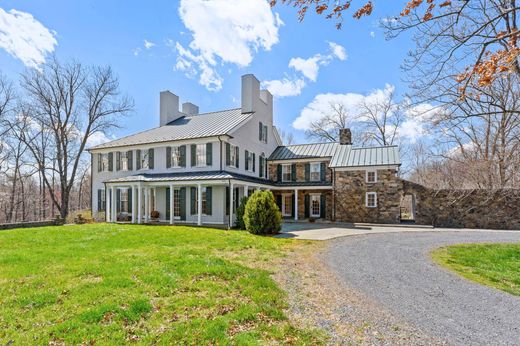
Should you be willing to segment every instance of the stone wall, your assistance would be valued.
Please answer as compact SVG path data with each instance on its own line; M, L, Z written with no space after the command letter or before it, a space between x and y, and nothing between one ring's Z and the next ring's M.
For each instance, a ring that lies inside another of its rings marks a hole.
M23 222L15 223L0 224L0 230L4 230L20 228L28 228L41 227L50 226L63 225L63 222L57 219L56 220L42 221Z
M305 164L310 162L299 162L297 163L296 164L296 181L299 182L305 182ZM277 172L278 163L269 163L269 179L272 181L278 181ZM332 177L332 173L331 169L327 168L326 167L326 172L325 179L327 182L331 182ZM327 167L328 167L329 163L329 161L319 161L321 162L325 162Z
M506 229L515 229L520 230L520 189L508 189L486 190L482 189L466 190L432 190L407 181L403 181L403 194L412 194L415 199L415 206L416 224L429 224L438 227L473 228Z
M396 175L395 169L385 169L383 170L377 170L377 183L366 183L366 170L350 171L336 171L334 185L336 208L335 220L343 222L390 223L400 223L400 207L402 191L402 182ZM377 192L377 207L373 208L366 206L366 192Z

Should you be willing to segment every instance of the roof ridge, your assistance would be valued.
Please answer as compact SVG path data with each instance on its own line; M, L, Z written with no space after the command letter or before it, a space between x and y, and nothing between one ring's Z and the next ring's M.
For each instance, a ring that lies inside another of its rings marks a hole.
M299 146L314 145L331 144L338 144L338 142L320 142L316 143L310 143L298 144L282 145L278 147L284 147Z
M378 145L380 146L376 146L360 147L353 147L352 145L351 149L372 149L383 148L398 147L398 145L389 145L383 146L385 145Z
M216 113L226 112L229 111L233 111L241 109L240 107L236 107L238 108L233 108L221 110L208 112L202 113L193 114L187 115L189 114L184 115L184 117L192 117L196 116L205 115ZM243 114L250 113L248 112L247 112Z

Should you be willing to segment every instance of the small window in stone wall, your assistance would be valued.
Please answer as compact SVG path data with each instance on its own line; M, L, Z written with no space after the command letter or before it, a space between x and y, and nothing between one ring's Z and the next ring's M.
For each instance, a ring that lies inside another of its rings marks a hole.
M366 171L366 182L369 183L373 183L377 182L377 171Z
M377 207L377 193L375 192L367 192L366 195L366 207L373 208Z

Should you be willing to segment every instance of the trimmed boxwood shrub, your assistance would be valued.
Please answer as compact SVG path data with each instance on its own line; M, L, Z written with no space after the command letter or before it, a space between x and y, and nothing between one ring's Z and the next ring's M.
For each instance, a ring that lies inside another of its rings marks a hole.
M280 232L281 228L281 219L282 221L281 213L276 203L273 195L271 191L255 191L249 198L245 207L244 220L246 230L253 234L275 234Z
M243 217L244 217L245 209L246 204L248 200L248 196L245 196L240 199L240 203L237 209L236 208L236 213L235 228L240 230L244 230L246 229Z

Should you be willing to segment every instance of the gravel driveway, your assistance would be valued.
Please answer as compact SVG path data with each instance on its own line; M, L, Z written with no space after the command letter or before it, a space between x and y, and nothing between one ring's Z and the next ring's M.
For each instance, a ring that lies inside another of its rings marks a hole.
M445 341L449 344L466 345L520 345L520 298L498 290L470 282L440 267L432 262L429 256L431 250L446 244L476 242L520 242L520 232L502 233L472 232L425 232L423 233L393 233L364 235L340 238L332 241L331 246L325 255L325 261L337 275L347 286L364 294L375 302L426 333Z

